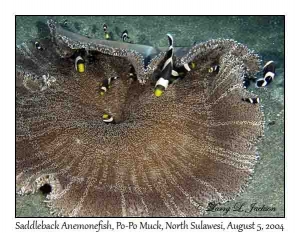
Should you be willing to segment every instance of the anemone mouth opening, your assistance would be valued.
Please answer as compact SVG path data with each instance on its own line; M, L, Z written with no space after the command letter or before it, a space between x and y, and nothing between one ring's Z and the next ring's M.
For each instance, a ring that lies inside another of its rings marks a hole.
M52 187L49 183L45 183L44 185L39 188L39 191L44 195L46 195L52 192Z

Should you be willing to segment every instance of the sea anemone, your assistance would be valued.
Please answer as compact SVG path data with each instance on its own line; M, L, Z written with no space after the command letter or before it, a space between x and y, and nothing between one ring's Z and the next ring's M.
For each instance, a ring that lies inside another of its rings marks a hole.
M169 86L162 97L157 97L153 94L154 82L164 62L165 49L147 46L91 39L66 31L51 20L47 22L51 37L38 40L43 50L37 49L33 42L24 43L17 47L16 58L16 171L17 193L23 195L47 189L47 203L54 213L60 216L156 216L201 216L205 211L209 202L224 202L232 199L244 190L253 171L257 158L256 143L263 134L263 116L260 105L248 103L242 99L257 97L243 88L243 76L252 76L259 71L260 65L259 57L243 45L232 40L218 39L197 44L190 48L175 48L174 63L176 68L192 61L197 66L181 80ZM79 50L86 50L94 59L86 64L86 71L80 74L75 70L72 55ZM110 77L118 76L105 96L99 96L98 84ZM106 124L102 119L103 113L109 113L115 118L115 124ZM136 72L137 81L127 77L132 66ZM211 66L218 64L219 72L208 72Z

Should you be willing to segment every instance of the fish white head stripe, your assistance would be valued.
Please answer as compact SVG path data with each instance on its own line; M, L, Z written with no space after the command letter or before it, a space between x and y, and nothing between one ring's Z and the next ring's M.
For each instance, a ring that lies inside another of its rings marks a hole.
M190 67L189 67L188 63L185 63L184 66L187 71L191 71Z
M107 91L107 88L104 86L102 86L101 89L102 90L105 92Z
M113 117L108 118L110 119L103 119L104 122L112 122L113 121Z
M79 60L83 60L84 59L80 56L77 56L76 60L75 58L75 68L77 72L77 64Z
M271 61L267 62L263 68L263 69L269 65L270 64L274 62L275 61Z
M157 81L155 86L160 85L164 87L166 88L164 89L167 89L169 82L169 80L167 80L161 77L158 81Z
M265 78L269 76L273 79L275 75L273 72L267 72L264 77Z

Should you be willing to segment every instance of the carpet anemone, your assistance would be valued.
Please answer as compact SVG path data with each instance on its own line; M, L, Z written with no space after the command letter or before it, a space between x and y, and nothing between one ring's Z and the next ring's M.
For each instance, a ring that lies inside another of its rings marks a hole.
M252 104L241 100L257 96L243 88L243 76L252 76L261 69L259 57L243 45L232 40L218 39L197 44L190 48L174 48L174 67L180 67L187 63L193 62L196 66L181 80L169 86L162 96L156 97L153 93L155 82L161 71L167 49L133 44L87 38L65 30L51 20L47 22L49 27L49 37L37 39L42 49L37 49L33 41L17 45L16 58L16 175L17 193L23 195L43 190L48 190L46 200L48 205L57 216L185 216L190 217L203 215L209 202L224 202L232 199L244 190L253 171L257 158L256 144L263 133L264 122L260 104ZM75 51L85 51L86 71L79 74L75 69L73 55ZM119 76L105 95L99 96L99 83L110 77ZM104 112L114 116L115 124L107 124L101 119ZM218 72L207 72L216 63L220 67ZM131 79L128 75L133 66L137 79Z

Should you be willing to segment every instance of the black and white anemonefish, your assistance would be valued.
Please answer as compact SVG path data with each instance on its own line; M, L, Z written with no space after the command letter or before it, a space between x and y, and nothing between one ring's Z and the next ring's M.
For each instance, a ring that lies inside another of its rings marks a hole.
M123 42L125 42L129 39L130 39L128 35L128 31L126 30L124 30L121 36Z
M79 55L78 55L75 60L75 66L76 72L77 70L80 74L81 73L85 72L85 62L83 58Z
M101 83L100 84L100 95L103 96L111 86L112 81L117 79L120 77L114 76L116 77L111 77L106 79Z
M107 29L108 29L108 28L107 24L103 24L104 36L104 38L108 40L109 38L110 40L110 35Z
M253 98L242 98L243 101L253 104L256 104L260 102L260 99L257 97Z
M263 78L261 78L256 81L256 86L259 87L265 87L271 83L275 76L275 65L274 61L268 61L263 68Z
M220 68L220 66L219 65L215 65L211 67L210 67L208 71L210 73L218 73Z
M109 123L113 123L114 124L115 123L114 118L110 115L105 113L105 115L104 113L102 117L103 121L104 122L108 124Z
M169 42L169 48L166 55L165 56L166 60L162 69L161 74L160 72L160 77L156 83L154 93L157 97L161 96L163 93L167 88L168 87L172 72L173 68L173 49L174 51L173 44L173 37L169 34L167 34L167 35Z
M35 44L36 49L41 50L41 51L45 49L40 45L40 43L36 41Z

